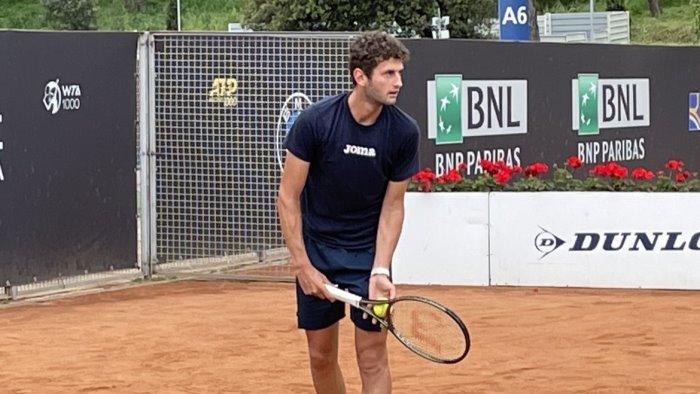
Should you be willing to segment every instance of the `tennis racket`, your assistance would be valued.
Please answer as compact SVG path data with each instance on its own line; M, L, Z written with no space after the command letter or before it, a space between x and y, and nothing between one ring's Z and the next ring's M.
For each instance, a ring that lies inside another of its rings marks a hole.
M326 284L327 289L337 301L341 301L365 312L393 334L402 344L412 351L428 360L438 363L451 364L457 363L466 357L471 345L469 333L466 326L456 313L440 304L427 298L416 296L404 296L389 300L370 300L336 287L331 284ZM378 316L373 310L374 305L389 305L384 316Z

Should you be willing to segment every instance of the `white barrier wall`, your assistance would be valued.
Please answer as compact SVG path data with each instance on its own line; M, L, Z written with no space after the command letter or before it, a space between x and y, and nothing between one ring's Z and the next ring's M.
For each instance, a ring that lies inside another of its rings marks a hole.
M517 193L490 193L490 217L491 285L575 286L582 287L694 289L700 289L700 199L699 193L562 192L558 193Z
M406 284L480 285L489 285L488 236L488 193L406 193L406 212L402 235L394 255L393 272L395 283Z

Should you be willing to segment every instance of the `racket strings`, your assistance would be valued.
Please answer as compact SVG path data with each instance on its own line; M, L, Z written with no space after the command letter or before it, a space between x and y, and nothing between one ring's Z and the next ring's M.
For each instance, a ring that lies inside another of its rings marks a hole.
M405 300L394 304L391 308L391 322L395 333L409 346L423 353L442 360L452 360L462 357L468 345L463 329L448 313L430 304L415 300Z

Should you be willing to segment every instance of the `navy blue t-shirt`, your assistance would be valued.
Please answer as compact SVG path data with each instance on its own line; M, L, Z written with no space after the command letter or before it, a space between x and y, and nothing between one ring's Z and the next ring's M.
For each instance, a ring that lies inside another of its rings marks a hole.
M384 106L374 125L364 126L356 122L351 113L348 104L349 92L320 100L299 115L285 141L285 148L300 159L310 163L308 178L301 197L301 206L303 221L303 233L307 236L330 245L349 249L369 248L375 245L381 207L387 186L389 181L403 181L415 174L419 168L418 155L419 129L415 120L395 106Z

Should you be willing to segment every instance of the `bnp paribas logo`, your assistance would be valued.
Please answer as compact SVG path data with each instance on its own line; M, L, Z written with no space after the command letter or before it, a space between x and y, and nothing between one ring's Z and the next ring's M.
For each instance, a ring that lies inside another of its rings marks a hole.
M598 135L601 129L614 128L641 127L650 126L649 79L639 78L613 79L600 79L598 74L578 74L577 79L572 80L572 130L578 130L578 135Z
M462 85L462 75L435 75L435 82L436 106L435 110L437 114L437 129L436 144L460 143L463 141L462 130L462 112L461 108L462 94L461 83Z
M599 79L597 74L578 74L578 98L580 119L578 131L580 135L599 134L598 111L598 85Z
M463 80L461 74L436 74L433 81L427 81L428 122L428 137L435 140L436 145L462 143L465 137L527 133L527 80Z

